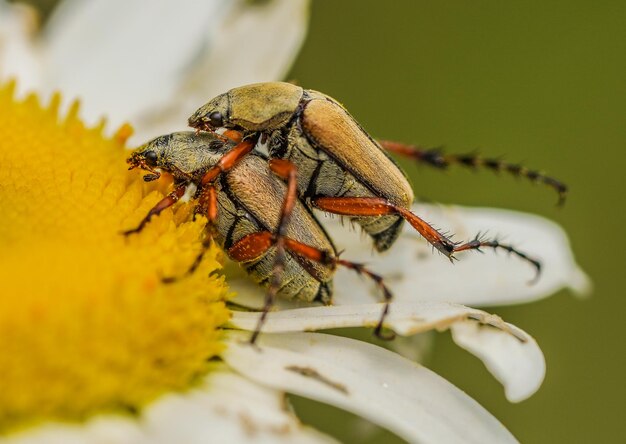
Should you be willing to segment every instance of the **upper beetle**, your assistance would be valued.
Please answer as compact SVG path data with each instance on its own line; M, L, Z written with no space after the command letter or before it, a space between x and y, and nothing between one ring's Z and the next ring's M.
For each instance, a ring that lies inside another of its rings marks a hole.
M408 209L414 198L412 189L405 175L386 154L375 140L370 137L341 105L329 96L288 83L273 82L249 85L233 89L214 98L195 112L189 120L190 126L202 130L213 131L221 127L237 130L245 136L256 134L269 139L268 145L271 157L289 160L297 167L297 181L299 194L310 201L312 205L334 213L333 208L323 208L320 197L382 198L397 207ZM399 234L403 219L401 215L390 213L377 215L362 215L352 214L367 233L372 236L379 251L388 249Z
M474 156L445 156L438 151L421 149L393 142L379 142L372 138L346 110L340 103L325 94L288 83L270 82L238 87L216 97L200 108L189 119L189 125L197 129L214 132L223 127L242 138L267 140L270 157L288 161L292 166L291 170L284 169L282 176L287 179L287 173L295 177L299 196L309 205L327 212L349 217L360 225L373 238L376 249L382 251L388 249L398 237L403 221L407 221L430 243L449 258L456 252L490 246L510 249L494 241L455 243L409 210L414 197L412 189L404 173L387 154L385 150L405 155L440 168L452 163L459 163L470 166L482 165L495 170L505 169L514 174L526 176L536 181L542 181L565 193L564 185L554 179L516 165Z

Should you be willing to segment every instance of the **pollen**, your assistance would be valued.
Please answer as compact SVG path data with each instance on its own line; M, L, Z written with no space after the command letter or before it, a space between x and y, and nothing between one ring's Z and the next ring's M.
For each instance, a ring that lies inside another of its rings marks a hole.
M208 360L223 350L220 327L230 318L225 304L226 284L219 274L221 253L214 246L208 249L195 273L186 273L203 248L206 219L191 220L192 208L186 203L165 211L138 233L125 237L120 232L134 227L172 186L165 177L155 183L143 183L139 170L127 171L125 141L131 133L126 125L112 137L103 136L104 123L90 129L79 120L77 103L62 117L59 112L60 96L55 96L49 105L42 106L35 95L16 101L13 84L0 85L0 423L0 434L46 420L78 421L100 412L135 412L163 393L190 388L209 368ZM180 277L172 283L163 283L163 277Z

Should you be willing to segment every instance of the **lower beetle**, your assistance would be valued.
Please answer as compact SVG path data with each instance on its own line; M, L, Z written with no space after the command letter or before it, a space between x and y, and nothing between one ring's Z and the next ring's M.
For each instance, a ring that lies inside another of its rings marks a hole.
M159 179L162 170L174 176L174 190L154 206L135 229L125 231L126 236L139 231L155 216L178 201L184 195L190 192L197 201L196 211L208 216L211 235L231 259L241 264L250 276L259 284L268 287L265 307L257 328L250 339L255 341L275 296L312 302L317 301L330 305L332 297L332 277L337 266L344 266L372 279L380 287L386 303L375 332L380 337L383 323L392 296L381 277L367 269L364 265L339 258L332 242L313 214L297 197L295 182L291 181L286 185L273 173L284 174L285 163L277 158L269 162L257 154L248 155L235 164L229 156L249 149L255 144L251 141L244 141L236 145L209 133L180 132L158 137L136 149L128 159L129 169L140 168L149 172L144 177L145 182ZM281 227L280 220L290 222Z
M444 156L436 151L425 151L395 142L377 143L337 101L324 94L287 83L273 82L249 85L233 89L216 97L200 108L189 119L189 124L198 130L215 131L220 128L228 128L231 136L267 140L270 157L289 161L285 166L282 176L286 178L297 170L296 182L299 196L310 206L327 212L349 217L356 222L373 238L375 247L379 252L388 249L397 238L404 220L408 221L422 236L438 250L451 259L454 253L483 247L504 248L531 262L539 269L539 264L512 248L494 241L476 239L466 243L455 243L409 210L414 196L406 176L382 148L440 167L456 162L470 166L484 165L496 170L505 169L512 173L543 182L557 189L562 198L567 188L558 181L534 171L493 160L483 160L475 156ZM232 158L235 162L248 153L241 152Z

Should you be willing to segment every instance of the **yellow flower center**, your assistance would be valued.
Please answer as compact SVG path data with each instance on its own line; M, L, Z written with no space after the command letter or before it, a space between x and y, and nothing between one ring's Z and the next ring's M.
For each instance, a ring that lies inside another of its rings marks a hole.
M230 317L224 302L226 287L222 277L208 274L220 268L218 249L211 248L194 274L184 275L202 248L205 220L190 221L190 205L181 205L154 218L141 233L125 237L119 231L135 227L170 186L165 179L146 185L137 170L127 171L125 141L131 130L125 126L112 138L102 137L102 125L87 129L77 117L77 104L63 120L58 115L59 96L47 107L42 107L34 95L22 101L15 101L12 83L0 87L0 433L41 420L76 420L101 411L121 410L134 411L163 392L188 388L207 368L207 360L222 350L219 327ZM182 276L172 284L163 284L164 276Z

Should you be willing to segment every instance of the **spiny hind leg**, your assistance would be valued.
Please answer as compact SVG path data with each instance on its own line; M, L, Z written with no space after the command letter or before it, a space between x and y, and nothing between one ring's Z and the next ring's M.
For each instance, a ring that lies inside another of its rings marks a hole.
M327 212L347 216L379 216L391 214L399 215L408 222L434 247L452 261L455 253L472 250L480 251L481 248L486 247L505 250L517 256L531 264L536 269L537 279L541 270L541 265L539 261L507 244L503 244L496 240L483 239L478 237L468 242L462 243L457 243L448 238L418 216L405 208L394 205L382 198L368 197L316 197L311 200L313 206Z

